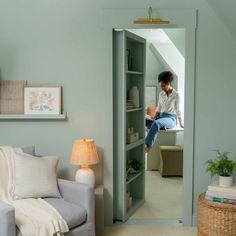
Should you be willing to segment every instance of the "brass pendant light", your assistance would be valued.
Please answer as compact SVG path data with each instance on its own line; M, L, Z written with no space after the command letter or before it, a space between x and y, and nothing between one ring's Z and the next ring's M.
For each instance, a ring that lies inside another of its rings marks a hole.
M134 20L134 24L167 24L171 23L167 20L163 20L158 18L152 18L152 7L149 7L148 13L149 17L150 18L140 18L136 20Z

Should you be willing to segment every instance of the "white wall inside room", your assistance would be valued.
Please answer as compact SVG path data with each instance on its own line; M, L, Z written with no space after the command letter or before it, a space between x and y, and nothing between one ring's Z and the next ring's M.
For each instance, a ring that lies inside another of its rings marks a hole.
M179 29L170 28L172 29L163 29L163 30L167 35L169 38L173 43L182 55L184 58L185 56L185 29L177 28Z
M111 56L106 50L112 47L109 40L103 37L113 33L103 31L101 25L102 9L147 9L148 4L157 9L198 9L198 23L196 43L196 64L194 140L194 214L197 214L197 198L200 192L205 191L211 179L205 171L205 161L215 156L210 150L215 149L220 149L236 154L235 131L232 126L235 122L235 93L236 81L234 77L236 58L236 42L231 33L205 0L162 0L158 1L134 0L95 0L70 0L66 1L62 0L18 1L0 0L0 66L2 73L2 79L24 79L32 83L54 83L63 85L63 98L64 108L68 113L68 122L18 122L0 122L0 145L5 144L17 146L36 145L37 151L43 154L56 154L60 156L59 172L61 177L73 179L75 168L68 163L72 145L75 138L94 138L99 148L100 156L104 159L105 171L105 217L106 225L111 225L113 217L112 208L113 191L112 124L112 78L108 72ZM122 22L130 19L120 15Z
M160 62L159 61L154 55L151 50L150 47L151 42L147 41L146 48L146 85L158 85L158 74L165 70L165 66Z
M156 86L157 88L157 98L158 100L158 95L160 91L160 89L158 81L158 75L162 72L166 70L165 66L157 59L153 53L150 48L151 42L147 41L146 54L146 76L145 85L148 86Z

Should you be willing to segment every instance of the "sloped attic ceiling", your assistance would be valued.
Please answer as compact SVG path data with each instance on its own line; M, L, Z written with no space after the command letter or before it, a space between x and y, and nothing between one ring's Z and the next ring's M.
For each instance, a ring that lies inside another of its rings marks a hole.
M216 13L218 17L222 20L224 24L232 34L236 40L236 1L234 0L206 0L212 8Z

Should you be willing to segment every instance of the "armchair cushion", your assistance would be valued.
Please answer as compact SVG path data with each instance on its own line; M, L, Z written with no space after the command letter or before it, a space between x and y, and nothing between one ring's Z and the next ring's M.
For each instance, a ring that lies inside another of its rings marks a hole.
M87 226L85 227L88 233L84 234L82 233L81 235L95 236L95 201L94 188L88 185L83 184L61 179L58 179L58 183L60 192L64 200L73 204L84 207L87 213L86 224ZM81 225L81 231L82 229L84 225L85 224ZM70 234L73 235L77 235L76 233L74 234Z
M62 195L64 199L52 198L45 198L46 201L57 209L57 210L62 216L66 221L71 231L65 234L69 236L75 235L90 236L95 236L94 229L94 189L86 185L81 184L70 181L64 180L59 179L58 181L60 190ZM8 221L10 223L4 227L0 227L0 231L0 236L6 236L15 235L15 232L9 233L4 234L6 232L3 230L8 230L17 231L16 234L18 236L23 236L15 226L14 217L14 209L4 203L4 207L8 208L10 207L11 216ZM5 212L0 209L0 222L5 219Z
M61 215L63 219L67 222L69 229L76 227L80 225L85 222L87 217L87 213L85 209L81 206L77 205L67 202L62 199L54 198L44 198L45 202L46 201L56 209Z
M60 213L62 217L66 222L70 230L71 229L75 228L86 222L87 217L87 213L85 209L81 206L77 205L67 202L62 199L54 198L44 198L44 200L48 202L51 205ZM22 236L21 232L16 227L16 236Z

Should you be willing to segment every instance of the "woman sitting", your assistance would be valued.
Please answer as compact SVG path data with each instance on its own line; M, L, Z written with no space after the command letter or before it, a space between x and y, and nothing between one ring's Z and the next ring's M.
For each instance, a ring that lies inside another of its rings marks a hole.
M171 86L174 76L170 71L165 71L158 75L158 81L160 86L163 91L160 92L158 102L156 113L152 118L154 119L147 136L145 140L146 148L145 146L145 151L148 153L155 141L158 136L159 133L161 128L168 129L175 128L177 116L178 118L179 124L182 129L183 127L182 118L180 108L180 97L178 92Z

